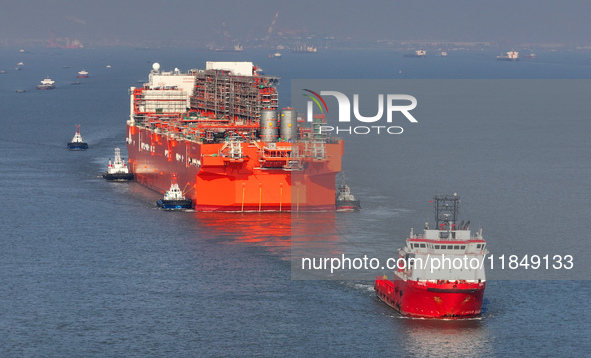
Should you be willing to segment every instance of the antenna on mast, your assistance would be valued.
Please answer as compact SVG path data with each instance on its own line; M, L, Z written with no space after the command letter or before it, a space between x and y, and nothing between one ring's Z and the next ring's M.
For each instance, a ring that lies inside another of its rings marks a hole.
M459 212L459 205L460 197L455 193L452 195L434 195L435 209L435 215L436 227L442 230L448 230L452 228L455 224L457 220Z

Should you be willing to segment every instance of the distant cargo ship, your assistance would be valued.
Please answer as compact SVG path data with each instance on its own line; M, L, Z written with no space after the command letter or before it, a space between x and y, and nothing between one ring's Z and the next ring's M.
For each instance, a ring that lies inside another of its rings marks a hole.
M238 44L236 45L235 45L231 48L223 48L225 47L215 49L216 52L243 52L243 46L242 46Z
M420 58L425 58L426 56L426 51L422 49L418 50L417 50L411 53L404 54L403 57Z
M292 51L292 52L297 53L315 53L317 52L317 48L312 46L296 46Z
M87 78L89 77L89 73L87 71L83 70L81 71L79 71L77 75L77 78Z
M506 54L502 54L498 56L497 55L497 60L502 61L519 61L519 53L516 51L508 51L510 52L506 52Z
M197 211L301 211L335 210L335 176L341 169L343 141L329 137L320 131L324 118L315 114L311 128L302 126L303 120L299 121L297 112L291 108L278 109L277 77L261 75L259 69L250 62L207 62L204 70L162 72L156 62L149 76L149 82L138 88L130 87L130 117L127 123L127 146L130 166L136 181L162 193L169 190L171 173L176 173L179 185L185 189L184 193Z
M47 47L50 48L74 49L80 49L85 48L83 44L80 40L76 39L71 39L67 37L63 38L55 38L52 34L52 38L47 41Z
M52 80L48 77L41 81L41 84L37 85L37 89L42 90L50 90L55 88L55 81Z

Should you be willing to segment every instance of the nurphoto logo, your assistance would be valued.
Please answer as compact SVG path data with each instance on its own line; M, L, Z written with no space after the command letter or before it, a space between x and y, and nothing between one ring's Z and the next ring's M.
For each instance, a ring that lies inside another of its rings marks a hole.
M417 106L417 99L411 95L401 94L378 94L378 107L376 116L361 116L359 108L359 94L353 94L353 107L351 111L351 102L348 96L341 92L337 91L320 91L320 94L308 89L304 89L307 93L303 95L312 100L307 102L307 121L312 123L314 112L314 102L323 114L329 111L323 96L332 96L336 98L338 103L338 118L339 124L344 123L351 123L351 113L352 111L356 120L363 123L375 123L383 119L384 111L384 102L386 103L386 123L390 124L393 120L393 113L400 112L410 123L419 123L410 112ZM372 132L379 134L383 133L394 134L402 134L404 129L400 126L372 125L372 126L363 125L357 126L338 126L323 125L319 128L321 133L328 133L333 132L336 134L342 133L357 134L368 134ZM406 101L411 103L409 104L401 105L399 101Z

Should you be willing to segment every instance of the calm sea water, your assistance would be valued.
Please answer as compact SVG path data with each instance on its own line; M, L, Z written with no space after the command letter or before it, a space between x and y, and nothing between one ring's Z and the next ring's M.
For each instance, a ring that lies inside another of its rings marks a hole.
M153 61L160 62L163 69L202 68L207 60L253 60L268 74L281 76L280 101L288 106L291 78L516 79L590 79L591 65L588 54L540 53L535 61L497 64L493 54L451 54L447 58L405 59L399 54L386 51L338 51L306 55L285 53L281 60L268 60L266 52L222 53L181 50L61 50L33 49L21 55L16 48L0 50L0 89L1 106L0 165L1 228L0 243L0 354L5 357L154 356L508 356L585 356L591 347L589 333L591 285L588 280L559 280L556 272L544 277L554 280L489 280L485 295L485 312L480 319L450 322L404 319L376 299L371 280L301 281L291 279L290 240L292 219L318 226L322 240L302 240L309 249L322 245L339 252L349 244L370 254L395 249L401 246L410 226L418 227L433 216L428 201L435 191L458 190L464 199L462 212L479 221L492 253L525 250L523 246L538 245L542 252L576 254L577 263L585 261L591 250L584 234L589 216L589 112L563 117L560 110L534 121L525 112L491 120L483 112L481 122L433 121L390 142L377 142L384 150L367 149L367 139L348 136L343 161L350 185L365 209L356 214L224 214L158 211L154 205L160 195L134 183L107 183L100 176L116 146L125 153L125 122L129 113L128 88L145 79ZM72 138L77 123L91 148L84 152L67 152L64 144ZM35 85L48 74L58 85L54 91L35 91ZM92 76L76 86L70 84L79 70L88 70ZM13 69L19 61L24 63L20 72ZM434 132L445 136L439 143Z

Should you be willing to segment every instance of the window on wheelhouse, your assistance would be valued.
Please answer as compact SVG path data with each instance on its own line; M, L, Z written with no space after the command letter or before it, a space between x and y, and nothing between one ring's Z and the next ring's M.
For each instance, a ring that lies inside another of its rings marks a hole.
M415 260L414 259L415 255L413 254L409 254L407 255L406 256L406 266L407 270L411 270L414 268L414 264ZM410 259L412 258L413 260Z

